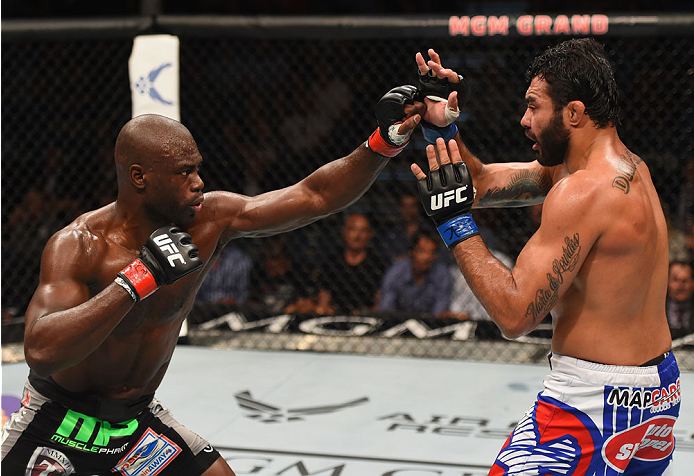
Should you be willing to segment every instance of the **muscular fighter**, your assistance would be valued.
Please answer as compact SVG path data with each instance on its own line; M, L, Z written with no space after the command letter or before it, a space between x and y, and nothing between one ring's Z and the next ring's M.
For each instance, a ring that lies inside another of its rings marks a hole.
M537 400L508 438L489 474L660 475L668 468L674 447L672 429L680 408L679 371L673 354L665 311L668 265L668 246L666 222L646 163L622 144L617 131L619 119L618 97L613 71L601 45L590 38L563 42L536 57L527 74L526 110L520 122L538 158L530 163L484 164L466 148L452 121L440 120L442 108L457 111L456 91L447 96L447 103L427 101L428 109L421 123L437 122L432 110L438 109L438 128L427 131L433 143L427 147L429 176L413 163L424 207L454 254L462 274L491 317L509 339L531 332L551 310L554 331L549 375ZM541 225L522 250L512 270L492 256L477 232L470 208L520 206L543 202ZM430 61L416 54L420 74L457 84L460 76L443 66L435 51L429 50Z
M2 473L9 475L57 475L130 474L204 476L234 475L226 462L209 443L178 423L154 396L170 363L182 323L193 305L197 290L227 243L239 237L263 237L296 229L349 206L367 190L391 157L402 151L421 116L421 103L414 104L415 86L401 86L388 92L375 108L379 126L369 140L345 157L326 164L293 186L252 197L221 191L204 193L199 170L203 160L191 133L180 123L162 116L144 115L132 119L120 130L115 147L118 199L103 208L84 214L51 238L43 251L40 282L26 313L25 352L30 371L21 408L4 427L2 443Z

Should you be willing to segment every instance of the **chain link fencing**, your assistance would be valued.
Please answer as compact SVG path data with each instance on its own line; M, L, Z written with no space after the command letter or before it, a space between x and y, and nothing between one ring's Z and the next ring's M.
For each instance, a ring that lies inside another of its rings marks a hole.
M369 35L333 35L329 29L310 30L306 36L279 32L210 34L203 25L180 31L181 119L196 139L205 162L201 174L208 190L223 189L251 195L291 185L330 160L349 154L375 129L373 106L390 87L416 82L415 52L435 48L447 65L465 75L471 92L457 124L466 143L484 162L533 161L534 155L519 123L525 107L525 71L535 55L564 38L551 36L503 37L449 37L424 33L388 35L374 27ZM413 161L425 166L424 141L419 130L406 150L391 162L366 194L349 209L293 232L271 238L238 240L229 246L201 290L189 321L191 342L208 345L268 349L292 349L534 362L545 359L552 328L547 323L519 342L505 341L465 286L448 252L438 249L438 266L450 277L451 297L443 312L407 308L381 309L379 301L384 280L408 269L393 267L410 257L411 231L431 231L419 204L409 166ZM108 204L117 194L112 151L118 131L131 115L128 63L133 35L105 35L96 30L88 35L66 36L37 34L3 37L2 47L2 343L21 342L24 312L38 281L40 253L48 238L83 212ZM694 36L661 32L650 36L609 35L599 38L615 65L623 111L621 139L647 162L671 226L673 255L686 257L686 235L692 233L692 211L689 205L694 185L693 109L694 69ZM538 207L473 211L486 243L509 267L538 225ZM694 369L691 341L686 336L676 341L684 368ZM345 262L345 247L365 247L368 259L353 267Z

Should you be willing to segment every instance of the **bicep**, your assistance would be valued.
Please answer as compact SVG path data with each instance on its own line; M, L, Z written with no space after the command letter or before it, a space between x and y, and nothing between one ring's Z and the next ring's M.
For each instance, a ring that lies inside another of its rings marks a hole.
M27 310L27 326L31 327L40 318L53 313L70 309L86 302L90 298L88 286L75 280L64 280L57 282L45 283L38 286Z
M537 231L528 242L519 255L512 273L518 292L518 300L527 322L534 328L549 312L570 287L598 236L596 223L588 219L589 214L582 204L569 204L563 201L553 200L550 204L546 203L543 212L542 223Z
M30 302L26 315L27 331L31 329L37 320L49 314L73 308L87 301L90 297L89 287L83 276L85 258L80 245L69 238L60 237L51 239L44 250L42 257L39 284Z

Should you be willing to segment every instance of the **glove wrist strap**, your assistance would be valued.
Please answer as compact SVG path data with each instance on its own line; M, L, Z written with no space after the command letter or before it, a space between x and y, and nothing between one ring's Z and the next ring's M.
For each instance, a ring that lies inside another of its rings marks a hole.
M130 296L134 302L138 302L140 300L138 295L130 283L123 278L119 274L115 279L115 283L122 287Z
M467 213L450 219L437 227L439 233L447 247L451 249L454 245L471 237L480 234L471 214Z
M129 294L136 294L137 299L134 298L136 302L145 298L152 294L158 287L154 276L151 272L140 259L136 259L125 268L119 272L115 282L128 290L127 285L130 289ZM124 282L122 284L118 279L119 278Z
M387 143L382 137L378 128L371 134L371 135L366 142L367 147L374 152L382 156L389 157L393 157L399 154L407 145L410 141L407 141L403 144L399 146L393 146Z
M425 140L429 143L434 144L437 138L441 137L447 142L455 137L458 133L458 129L455 123L451 123L450 125L444 128L440 129L434 129L427 127L422 123L422 129Z

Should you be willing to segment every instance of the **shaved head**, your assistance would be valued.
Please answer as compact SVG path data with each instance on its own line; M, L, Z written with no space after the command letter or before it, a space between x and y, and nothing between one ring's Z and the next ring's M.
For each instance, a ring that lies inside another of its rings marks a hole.
M148 114L138 116L127 122L121 130L117 138L115 148L115 161L119 188L127 184L129 180L129 170L134 163L146 168L150 168L158 161L173 161L179 156L197 152L197 146L189 130L179 122L164 116Z

